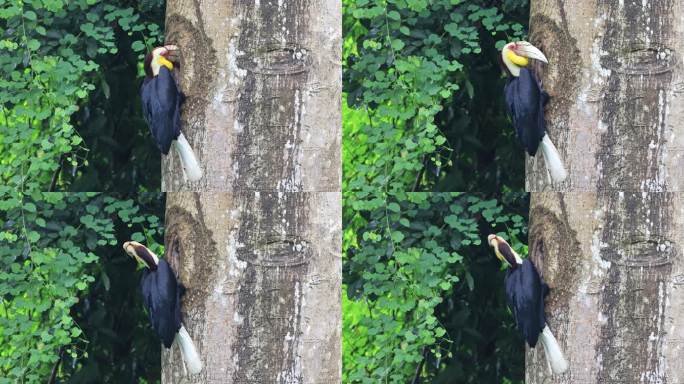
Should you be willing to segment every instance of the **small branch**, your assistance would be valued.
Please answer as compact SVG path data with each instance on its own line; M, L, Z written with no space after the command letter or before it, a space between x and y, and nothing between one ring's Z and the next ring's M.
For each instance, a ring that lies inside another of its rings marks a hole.
M428 351L427 347L423 347L423 358L420 363L416 369L414 377L411 383L412 384L420 384L420 374L422 370L422 368L426 360Z
M59 356L52 369L50 378L48 382L48 384L55 384L56 382L56 378L59 366L61 362L63 356L64 350L62 345L59 350Z
M425 169L427 165L427 158L424 154L423 159L423 166L417 175L415 180L414 185L411 191L413 192L417 192L420 185L420 182L424 173Z
M50 186L48 190L50 192L54 192L58 178L59 175L62 169L64 157L64 153L60 156L59 165L57 169L55 171L52 177Z

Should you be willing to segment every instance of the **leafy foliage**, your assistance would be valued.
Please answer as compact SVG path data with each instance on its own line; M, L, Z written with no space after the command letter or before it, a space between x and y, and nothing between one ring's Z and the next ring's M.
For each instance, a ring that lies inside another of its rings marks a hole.
M506 40L523 38L523 24L527 17L527 1L505 1L497 8L488 1L426 0L363 0L359 1L344 1L344 89L348 106L344 114L344 143L344 155L345 191L360 192L359 198L377 191L468 191L522 190L523 154L505 117L502 92L504 82L498 62L498 50Z
M513 237L512 244L520 249L526 235L526 196L510 192L522 190L524 153L517 143L505 113L502 94L504 80L499 64L499 50L507 40L522 39L528 12L526 0L483 1L437 0L344 0L343 64L344 94L343 119L344 281L349 297L343 301L345 382L375 383L380 382L520 382L522 378L522 342L511 327L511 319L503 300L502 275L492 278L499 265L481 241L492 229ZM425 194L417 191L456 191L484 191L487 195Z
M148 242L159 251L162 229L158 209L164 205L160 195L138 196L139 203L91 193L72 194L50 193L36 193L31 195L7 194L0 201L0 217L3 223L0 234L0 349L0 383L42 383L52 376L64 379L79 370L81 379L72 382L91 382L95 378L116 377L116 370L106 365L92 377L80 368L96 365L88 358L105 353L111 354L111 344L101 343L101 336L107 328L94 329L90 326L97 323L110 310L89 299L96 288L109 291L113 284L129 295L137 290L130 287L122 289L131 279L112 280L109 273L115 267L102 264L99 255L116 254L118 259L129 258L123 255L119 244L128 237ZM122 329L108 336L125 340L129 333L137 331L135 326L130 330ZM133 325L140 324L144 316L141 309L132 313ZM145 345L155 345L158 357L158 343L143 336L139 341ZM151 213L141 212L139 205L145 203L157 209ZM134 272L134 263L127 259L129 274ZM146 363L149 367L154 378L154 364ZM148 357L144 355L136 358L146 362Z
M159 157L140 114L138 97L144 51L163 40L164 1L32 0L0 1L0 141L0 223L0 346L0 382L46 382L53 373L59 382L148 382L159 380L159 342L148 330L147 318L139 298L135 264L121 251L120 242L131 239L145 242L161 252L163 197L157 194L130 194L160 188ZM71 194L43 194L48 190L109 190L123 195Z
M498 269L498 263L482 240L490 232L500 232L513 239L512 246L522 250L518 239L526 237L525 195L510 195L506 201L508 208L521 213L506 213L503 205L495 199L485 199L479 195L450 193L408 193L388 201L386 210L362 210L355 223L345 223L345 240L346 254L344 276L349 297L343 304L345 382L362 383L390 382L395 383L411 382L416 377L432 382L439 379L449 382L500 382L504 378L520 379L522 354L514 349L523 345L512 328L512 321L504 303L501 275L495 284L492 276ZM511 349L518 353L498 354L491 350L481 354L477 349L491 344L502 350ZM477 330L483 322L493 333L483 333ZM483 292L479 285L487 285L489 289ZM478 364L465 365L468 360ZM480 380L489 376L492 381ZM490 318L484 313L497 315Z
M114 169L112 162L119 158L130 160L131 148L147 148L137 142L146 130L142 124L132 124L130 119L120 117L110 121L103 104L113 95L121 95L122 89L127 93L128 109L136 99L137 89L112 83L112 76L105 72L99 61L106 65L132 56L134 72L127 71L124 83L133 84L136 76L142 73L137 64L147 44L154 44L162 39L158 23L141 20L141 15L122 1L104 3L96 0L34 0L8 1L0 1L0 71L4 74L0 83L0 136L0 182L26 192L77 189L104 190L108 179L113 179L109 173L99 176L104 171L129 172L128 180L136 183L126 185L126 190L158 189L158 176L148 183L145 176L150 172L136 172L137 168ZM138 35L137 41L120 37Z

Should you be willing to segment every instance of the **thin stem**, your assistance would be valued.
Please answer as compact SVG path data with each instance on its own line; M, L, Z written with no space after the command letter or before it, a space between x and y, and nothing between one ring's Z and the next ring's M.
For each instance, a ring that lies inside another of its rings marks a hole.
M64 154L60 155L59 165L58 167L53 174L48 192L54 192L55 188L56 188L56 184L58 180L58 177L61 172L63 165L64 158Z
M423 347L423 358L418 366L417 366L413 380L412 379L411 384L420 384L420 374L421 372L427 357L427 347Z
M58 369L62 359L64 351L63 346L59 348L59 352L58 359L53 366L48 384L52 384L56 383L56 379L58 371Z

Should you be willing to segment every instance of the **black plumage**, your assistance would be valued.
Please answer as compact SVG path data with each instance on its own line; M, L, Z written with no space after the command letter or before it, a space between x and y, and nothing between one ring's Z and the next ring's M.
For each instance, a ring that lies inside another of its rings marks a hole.
M504 89L506 105L508 113L512 120L519 141L531 157L536 154L540 142L546 133L546 129L544 117L544 107L550 96L542 89L540 84L532 72L526 68L521 68L519 77L509 75L509 79Z
M145 269L143 275L141 283L144 302L148 310L151 323L166 348L170 348L178 331L181 326L181 308L180 299L184 291L183 286L178 283L174 272L170 266L164 259L160 259L156 270Z
M178 88L174 78L168 68L162 65L157 76L150 76L146 77L141 87L141 94L143 115L149 126L152 135L160 151L164 154L168 154L171 144L179 135L181 126L180 113L180 107L185 98Z
M541 332L546 325L546 319L544 311L544 299L549 291L548 285L543 282L534 265L529 259L525 259L522 264L509 270L505 278L505 290L508 303L514 315L517 326L530 347L535 347Z

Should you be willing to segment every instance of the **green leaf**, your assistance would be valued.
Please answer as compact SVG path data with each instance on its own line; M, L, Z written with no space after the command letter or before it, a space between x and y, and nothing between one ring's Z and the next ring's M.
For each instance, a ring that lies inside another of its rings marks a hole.
M28 20L35 21L37 20L37 14L33 11L29 10L25 12L24 13L24 18Z
M396 243L403 241L405 237L403 233L399 231L393 231L391 234L392 241Z
M38 232L34 231L29 231L27 235L27 239L30 243L34 243L36 242L40 239L40 235Z
M387 205L387 207L388 209L393 212L400 212L401 208L400 207L397 203L393 202L392 202Z
M405 44L402 40L398 39L393 39L391 45L393 50L398 51L402 50L404 48Z
M134 41L131 46L132 49L136 52L141 52L145 50L145 46L143 42L139 41Z
M26 212L36 213L37 209L35 204L31 202L28 202L23 205L23 210L28 211Z

